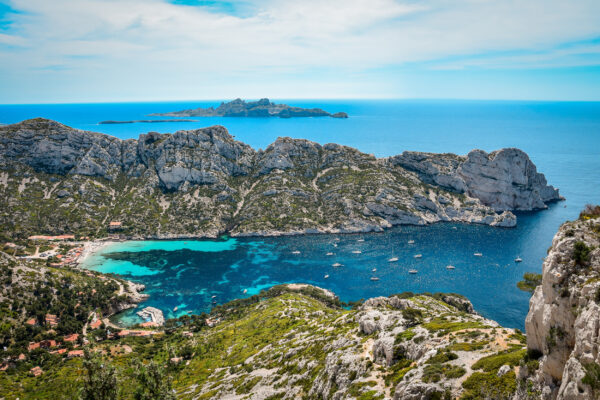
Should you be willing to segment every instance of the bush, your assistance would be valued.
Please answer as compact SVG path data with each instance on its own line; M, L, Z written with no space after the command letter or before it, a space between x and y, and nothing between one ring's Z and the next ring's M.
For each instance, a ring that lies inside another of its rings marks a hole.
M591 249L582 241L579 241L574 244L573 258L578 265L584 265L589 261Z
M542 275L535 273L525 273L523 276L523 280L518 282L517 286L520 290L527 291L532 293L537 286L541 285L542 281Z
M584 209L580 214L579 218L585 220L592 219L600 217L600 207L599 205L595 205L587 204Z

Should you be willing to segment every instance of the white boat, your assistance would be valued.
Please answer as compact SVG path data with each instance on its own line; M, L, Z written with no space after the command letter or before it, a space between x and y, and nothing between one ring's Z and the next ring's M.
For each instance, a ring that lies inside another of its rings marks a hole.
M293 251L292 254L299 254L302 252L295 250L297 251Z
M411 274L417 274L418 272L417 270L413 269L412 269L408 271L410 275Z
M328 279L329 277L329 276L327 273L324 277L324 279Z
M217 297L216 295L213 295L212 298L213 299Z
M176 306L173 308L173 312L177 312L178 310L178 306Z
M474 253L474 256L478 256L479 257L484 256L482 255L484 254L478 252Z
M361 238L361 239L356 240L359 242L364 242L365 240Z
M449 270L454 270L455 268L455 266L451 265L449 265L445 267Z
M351 252L354 254L360 254L363 252L359 250L355 250Z
M333 246L336 247L338 246L337 243L333 243Z
M416 259L421 258L422 258L422 254L418 254L414 255L414 258L418 258Z
M414 240L410 240L409 239L408 244L413 244L416 242Z
M249 291L246 289L244 289L243 292L245 294Z
M396 262L400 259L397 257L393 257L389 259L388 258L388 262Z
M373 267L372 272L376 272L377 270L378 269L374 268Z
M373 281L378 281L381 280L377 277L371 277L370 280Z
M339 263L335 263L331 265L334 267L340 267L343 265Z
M518 256L515 260L515 262L517 262L518 263L524 261L519 257Z
M329 252L325 255L329 256L333 256L335 254L331 252Z

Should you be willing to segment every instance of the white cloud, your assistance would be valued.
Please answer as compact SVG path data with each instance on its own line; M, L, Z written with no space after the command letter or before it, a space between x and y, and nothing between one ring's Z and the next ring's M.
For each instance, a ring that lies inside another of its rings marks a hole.
M158 87L207 87L218 81L266 80L296 74L300 77L317 76L324 71L335 70L340 76L356 74L366 70L423 62L430 67L462 68L475 65L483 68L510 64L511 58L468 58L487 52L521 51L517 65L537 64L541 58L546 65L576 64L587 65L590 61L577 56L578 46L567 53L556 46L562 43L600 37L600 3L596 0L465 0L461 1L433 0L419 2L411 0L289 0L254 1L251 15L237 16L214 12L214 9L176 5L159 0L12 0L12 7L23 12L15 15L11 32L0 35L0 42L13 47L1 50L3 79L35 79L39 71L52 70L58 83L78 79L99 80L106 76L119 88L151 80ZM466 61L446 62L452 56ZM62 77L55 66L66 68ZM49 73L45 72L36 79L47 79Z

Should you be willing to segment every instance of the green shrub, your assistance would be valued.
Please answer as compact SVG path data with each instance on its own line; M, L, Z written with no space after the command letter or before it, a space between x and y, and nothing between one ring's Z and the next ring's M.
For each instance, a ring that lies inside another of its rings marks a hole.
M573 255L573 259L574 259L577 265L585 265L589 260L591 249L582 241L577 241L574 245Z
M517 283L517 287L521 290L531 292L533 292L537 286L541 285L542 281L542 275L534 273L525 273L523 276L523 280Z

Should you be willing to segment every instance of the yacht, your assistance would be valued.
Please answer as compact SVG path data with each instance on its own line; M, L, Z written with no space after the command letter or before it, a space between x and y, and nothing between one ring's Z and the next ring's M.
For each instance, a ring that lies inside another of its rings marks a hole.
M523 261L522 258L518 257L515 259L515 263L516 261L518 263Z
M339 263L335 263L331 265L334 267L340 267L343 265Z
M484 254L477 252L473 254L475 255L474 256L480 257Z
M410 275L411 274L417 274L418 272L417 270L413 269L412 269L408 271Z
M245 294L249 291L246 289L244 289L243 292Z
M420 259L421 257L422 259L422 254L417 254L413 256L415 257L414 258Z
M372 272L376 272L377 270L378 269L374 268L373 267Z
M329 277L329 276L327 273L324 277L324 279L328 279Z
M449 265L445 267L449 270L454 270L455 268L455 266L451 265Z
M363 252L359 250L355 250L351 252L354 254L360 254Z
M416 242L414 240L410 240L409 239L408 244L413 244Z
M397 257L393 257L389 259L388 258L388 262L396 262L400 259Z
M370 280L373 281L378 281L381 280L377 277L371 277Z
M293 251L292 254L299 254L302 252L295 250L297 251Z
M331 252L329 252L325 255L329 256L333 256L335 254Z

